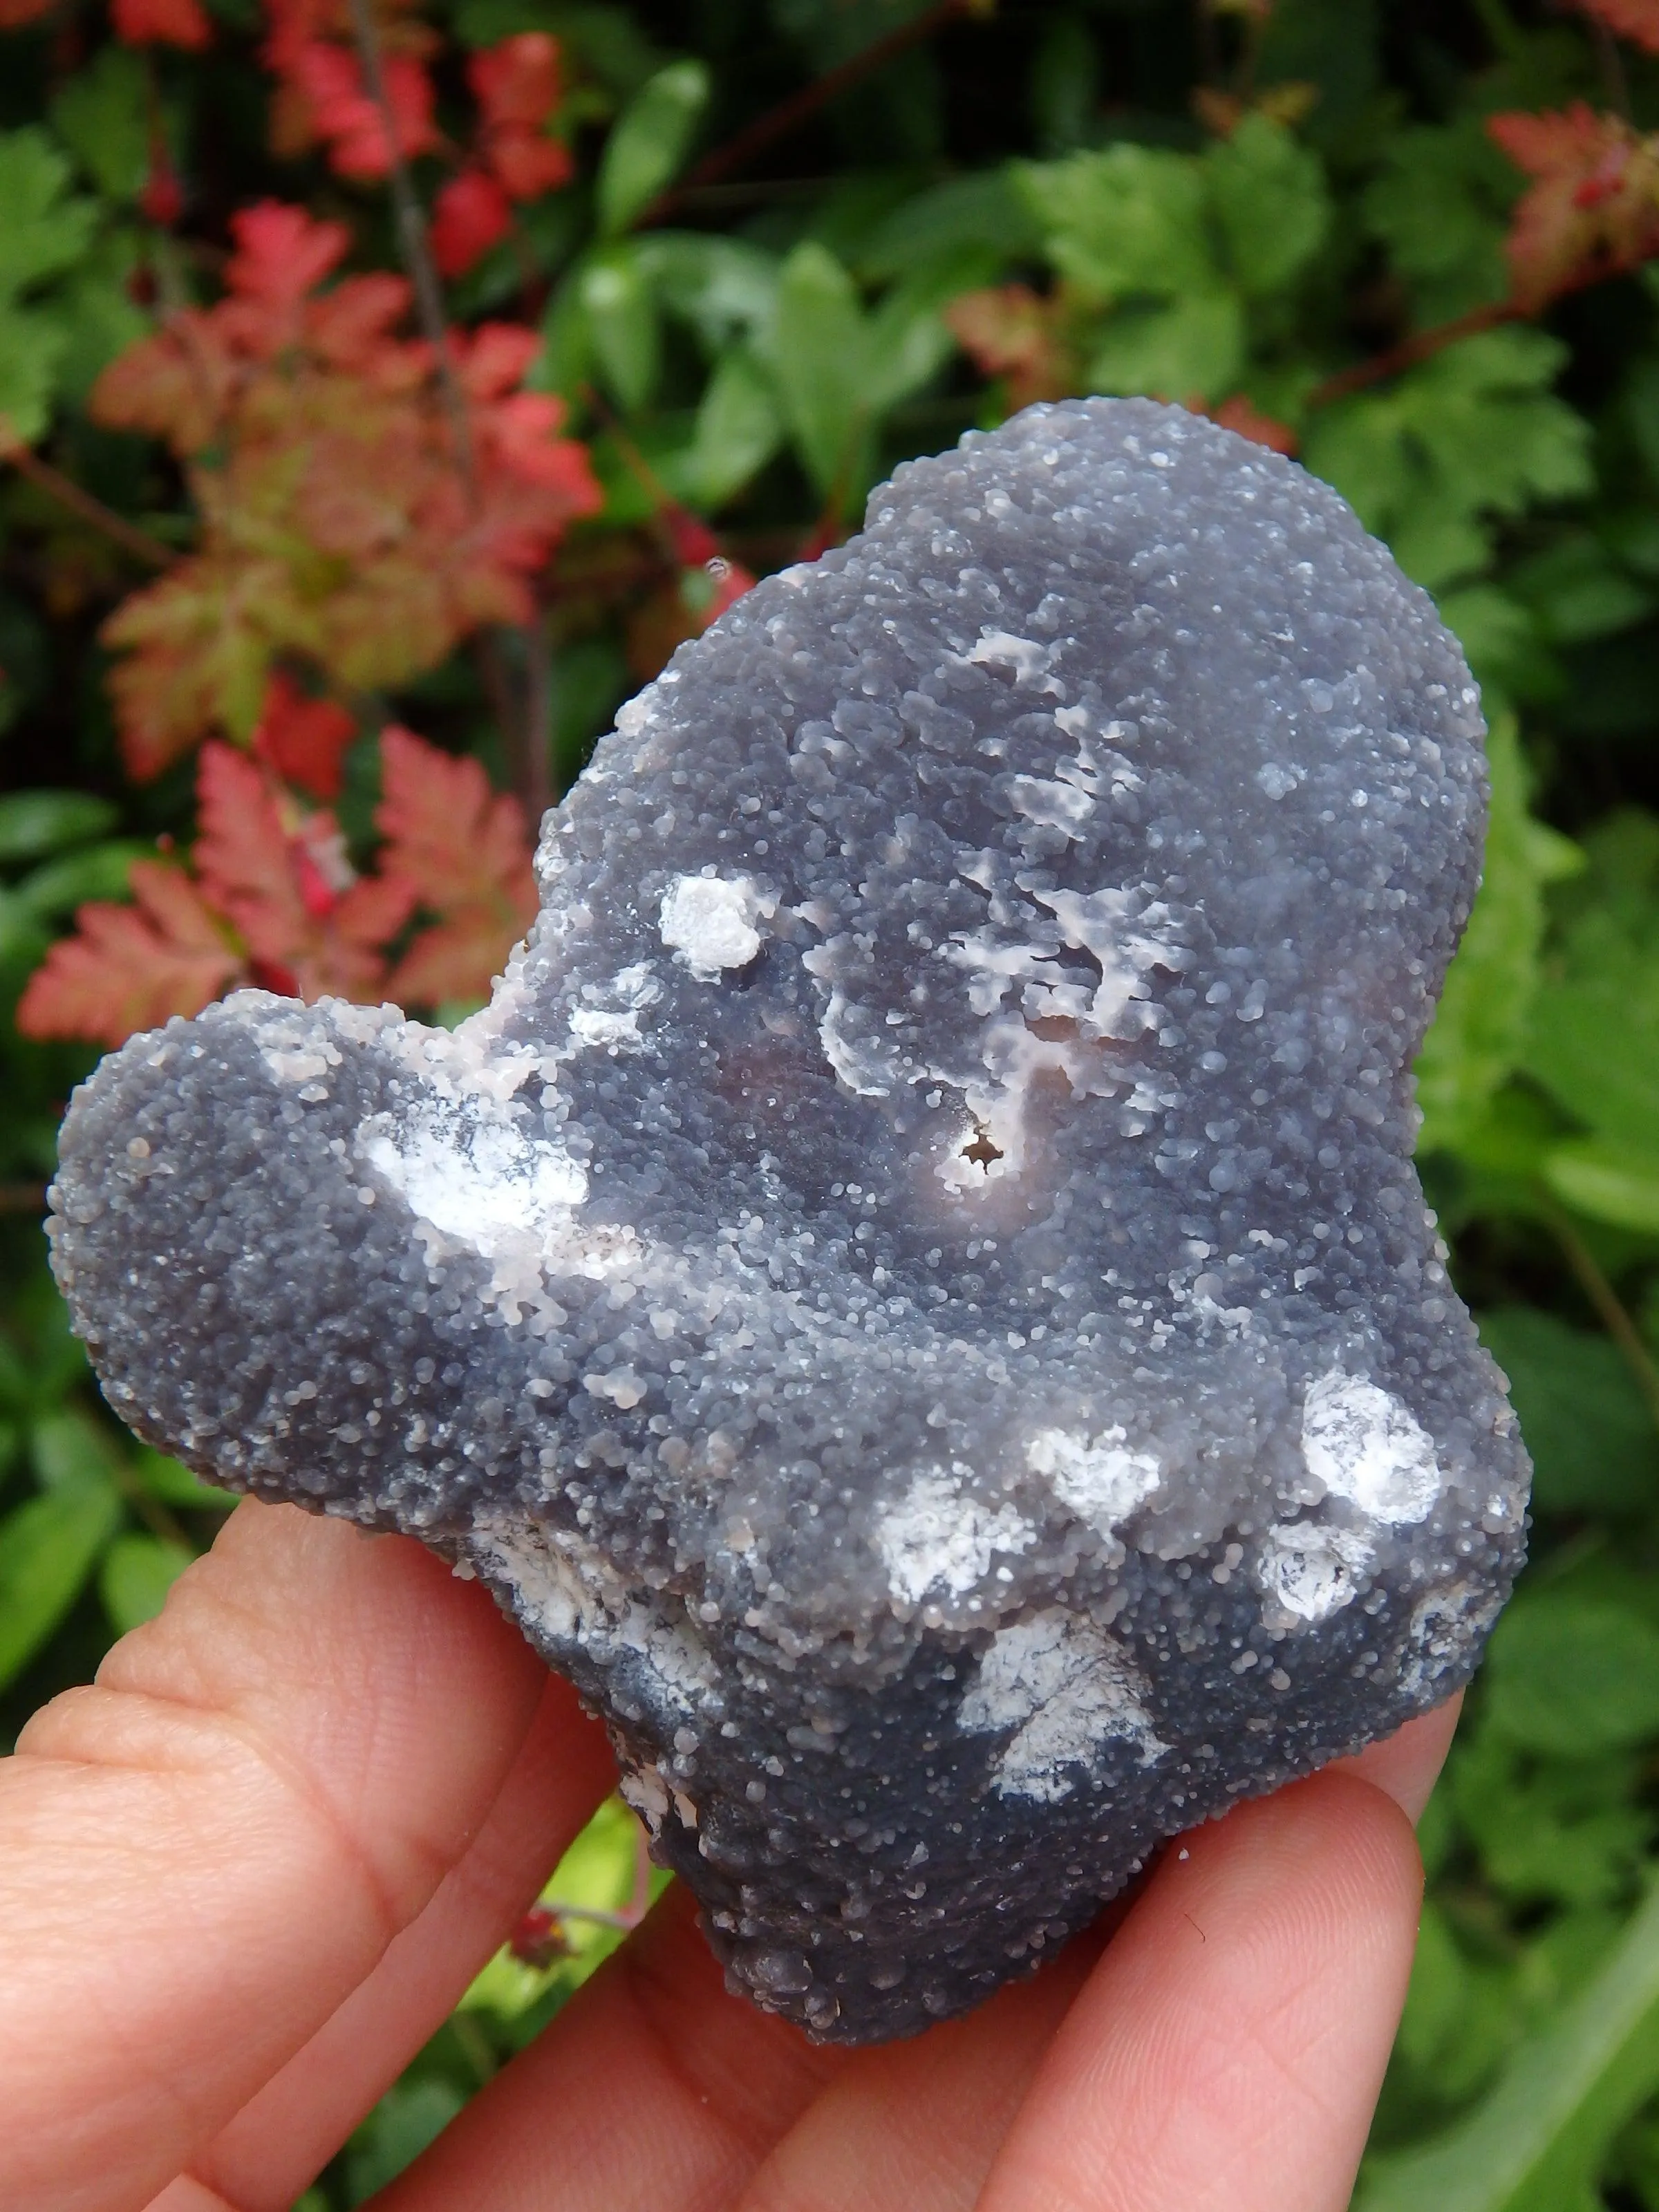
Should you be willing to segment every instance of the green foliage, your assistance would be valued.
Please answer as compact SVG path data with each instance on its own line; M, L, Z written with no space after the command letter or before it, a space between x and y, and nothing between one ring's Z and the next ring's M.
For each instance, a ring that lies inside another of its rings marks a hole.
M514 201L513 228L449 284L451 316L539 325L532 385L561 395L606 496L534 582L553 680L540 738L565 781L618 704L713 603L707 549L757 572L834 538L884 471L1037 397L1121 390L1201 404L1279 442L1341 489L1443 608L1486 692L1492 789L1486 875L1418 1070L1424 1180L1537 1464L1534 1556L1422 1832L1431 1884L1415 1974L1359 2199L1364 2212L1659 2211L1659 288L1650 269L1512 315L1516 208L1533 186L1487 134L1493 112L1605 106L1607 56L1577 15L1527 0L1425 9L1328 0L1203 9L1206 44L1182 0L1051 6L954 26L860 77L708 185L695 165L911 15L873 0L727 0L699 12L551 0L462 0L427 16L466 50L434 79L447 146L474 158L460 64L528 30L557 38L573 182ZM91 1670L111 1637L154 1615L230 1501L125 1436L97 1400L45 1273L38 1223L57 1115L90 1053L21 1038L9 1016L28 975L83 902L122 899L133 860L191 833L189 775L122 781L94 632L152 568L37 480L0 477L0 1727ZM100 428L85 404L98 372L157 319L219 298L232 211L273 198L349 223L354 271L394 265L383 188L263 145L269 91L252 21L222 6L210 56L131 52L90 19L1 37L0 409L48 462L163 558L200 544L200 525L168 453L145 434ZM545 1896L574 1911L541 1964L505 1949L307 2197L306 2212L338 2212L385 2185L614 1949L636 1885L632 1816L612 1803L554 1875ZM526 782L470 649L349 710L395 718ZM360 739L340 763L339 836L359 863L372 846L380 754ZM1620 49L1634 131L1659 127L1659 65ZM312 610L339 586L335 557L282 542ZM1595 217L1602 185L1593 170L1565 178L1565 220ZM428 202L453 175L448 151L415 161ZM531 632L492 631L510 678ZM246 541L265 557L274 526L258 513Z

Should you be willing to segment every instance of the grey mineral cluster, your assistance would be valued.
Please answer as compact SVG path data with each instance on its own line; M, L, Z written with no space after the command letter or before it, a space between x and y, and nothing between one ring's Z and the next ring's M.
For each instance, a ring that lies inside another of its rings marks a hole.
M1340 498L1287 461L1183 412L1136 400L1042 406L896 474L849 545L760 584L629 706L541 839L542 912L488 1007L449 1034L380 1010L248 994L128 1043L76 1096L55 1191L55 1265L112 1403L137 1431L219 1483L419 1536L488 1586L605 1717L659 1856L690 1882L733 1984L829 2039L890 2038L969 2007L1084 1925L1167 1835L1391 1729L1464 1681L1521 1558L1528 1468L1502 1384L1455 1292L1409 1158L1416 1119L1408 1072L1476 884L1485 790L1477 696L1455 641Z

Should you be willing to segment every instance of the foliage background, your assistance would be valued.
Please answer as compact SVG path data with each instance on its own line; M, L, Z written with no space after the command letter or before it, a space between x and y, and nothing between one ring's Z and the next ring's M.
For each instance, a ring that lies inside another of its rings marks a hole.
M402 1000L443 1019L477 1002L526 913L526 822L568 781L617 703L756 574L836 541L880 474L1036 397L1140 390L1209 410L1328 477L1438 599L1482 680L1492 726L1493 813L1486 886L1421 1066L1422 1166L1462 1288L1508 1372L1538 1471L1533 1556L1422 1832L1432 1881L1415 1978L1358 2195L1366 2212L1572 2212L1659 2203L1659 0L0 0L0 1734L94 1665L112 1637L155 1611L227 1502L126 1437L100 1406L45 1271L39 1222L63 1100L100 1045L243 980ZM357 2203L401 2166L591 1969L644 1899L629 1816L610 1807L550 1882L550 1909L524 1931L307 2197L308 2212Z

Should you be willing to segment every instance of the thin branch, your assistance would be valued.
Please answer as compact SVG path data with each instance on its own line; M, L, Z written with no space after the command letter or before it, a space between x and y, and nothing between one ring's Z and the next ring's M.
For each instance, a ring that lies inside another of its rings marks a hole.
M659 194L637 217L636 228L657 224L679 208L687 195L726 178L846 90L958 17L985 12L983 0L937 0L937 3L775 105L698 162L684 179Z
M0 1182L0 1214L45 1214L47 1185L43 1182Z
M1557 287L1547 300L1528 304L1510 296L1409 336L1393 345L1328 378L1310 393L1306 405L1315 410L1395 375L1470 336L1515 321L1534 319L1559 301L1614 278L1632 274L1659 253L1659 247L1641 255L1590 261Z
M0 417L0 459L8 462L34 486L145 564L162 568L172 566L177 557L173 550L102 502L44 459L13 434L3 419Z
M1659 1427L1659 1370L1632 1317L1594 1255L1567 1214L1549 1197L1541 1198L1543 1213L1583 1291L1626 1362L1656 1425Z
M354 32L366 85L380 114L388 153L388 182L402 257L412 283L421 327L435 354L439 377L461 468L471 497L477 498L470 412L455 371L451 339L438 271L430 252L424 216L398 141L396 114L389 94L379 35L369 0L349 0Z

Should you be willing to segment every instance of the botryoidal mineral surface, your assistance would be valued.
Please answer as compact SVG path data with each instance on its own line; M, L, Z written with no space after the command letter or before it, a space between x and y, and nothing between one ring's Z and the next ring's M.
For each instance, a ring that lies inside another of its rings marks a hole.
M308 1006L253 991L127 1043L76 1095L55 1188L54 1262L110 1401L139 1433L222 1485L420 1536L492 1591L607 1720L658 1855L690 1882L733 1985L827 2039L878 2040L966 2008L1084 1925L1166 1836L1390 1730L1464 1682L1522 1557L1528 1468L1503 1385L1456 1297L1409 1157L1417 1119L1408 1072L1476 886L1485 789L1478 698L1455 642L1343 501L1289 462L1176 409L1104 400L1040 408L896 473L850 544L761 583L628 706L540 841L541 914L488 1006L451 1033L337 1001Z

